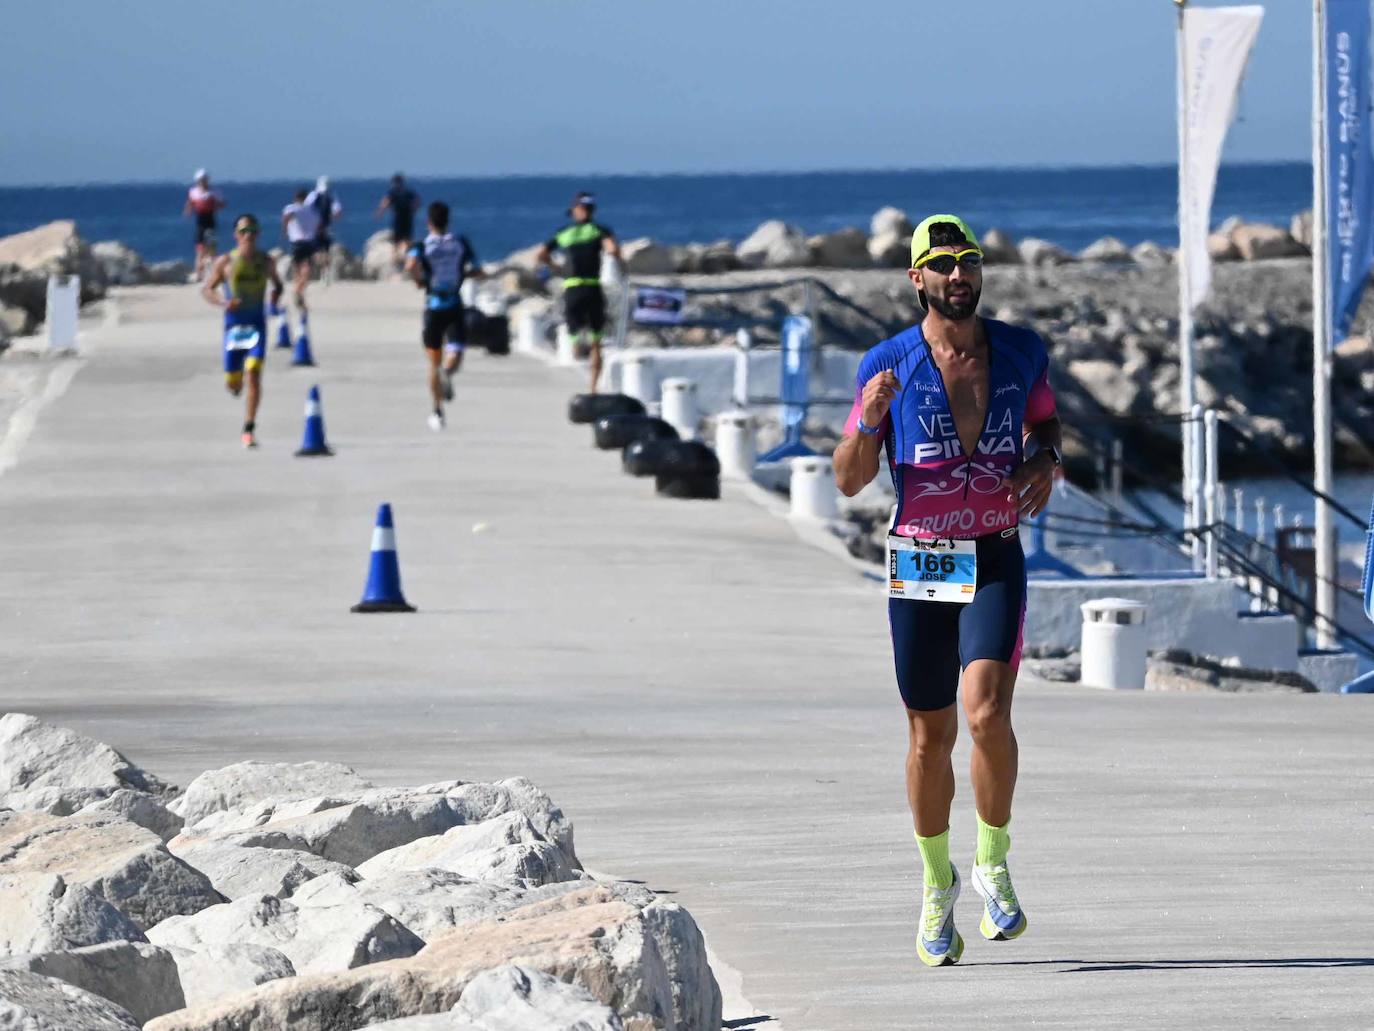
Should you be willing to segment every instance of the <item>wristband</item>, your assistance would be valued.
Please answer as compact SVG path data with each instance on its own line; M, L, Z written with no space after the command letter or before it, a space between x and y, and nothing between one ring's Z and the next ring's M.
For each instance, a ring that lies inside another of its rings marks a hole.
M878 434L881 430L881 426L868 426L861 417L857 421L856 428L859 433L872 436Z

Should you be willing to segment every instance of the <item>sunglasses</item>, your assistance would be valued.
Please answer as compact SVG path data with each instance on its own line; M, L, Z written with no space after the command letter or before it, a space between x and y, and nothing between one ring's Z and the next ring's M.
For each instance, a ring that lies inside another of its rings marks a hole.
M929 254L918 261L913 268L928 268L940 275L947 276L953 273L956 265L965 271L972 271L980 268L983 262L983 254L975 249L970 249L954 254L947 253Z
M246 236L257 236L260 230L256 227L247 227L241 227L236 229L236 234Z

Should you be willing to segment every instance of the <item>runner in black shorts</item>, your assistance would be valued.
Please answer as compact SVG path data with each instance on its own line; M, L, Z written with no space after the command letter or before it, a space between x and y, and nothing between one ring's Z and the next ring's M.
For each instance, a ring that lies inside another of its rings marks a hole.
M575 197L569 211L572 221L541 246L536 260L541 269L547 268L552 250L562 251L570 268L563 282L566 327L578 340L579 352L585 347L590 359L590 391L596 392L602 365L601 343L605 324L605 299L600 280L602 253L610 254L617 262L620 258L620 250L614 234L609 228L594 221L595 200L591 194L583 192Z
M478 265L474 250L466 237L449 232L450 212L447 204L437 201L428 206L429 233L425 240L411 247L404 269L426 293L422 338L429 366L429 387L434 407L428 421L431 428L437 432L445 427L444 401L453 399L452 377L458 369L464 352L465 310L460 294L466 278L481 278L484 274Z
M949 855L949 815L956 784L951 759L959 727L957 697L961 693L972 745L972 772L978 838L970 878L984 901L980 932L991 941L1017 938L1028 926L1006 866L1011 812L1019 753L1011 715L1025 613L1026 577L1018 524L1046 507L1059 461L1060 432L1045 343L1035 331L976 316L982 285L982 252L971 227L954 215L933 215L913 233L909 278L926 313L922 321L867 351L859 367L854 405L834 459L837 484L850 497L876 477L885 458L898 499L889 542L889 617L898 684L908 723L907 790L925 876L917 956L928 966L956 963L965 947L953 921L961 881Z
M379 219L389 209L392 215L392 226L391 235L398 265L402 260L409 248L414 235L414 215L420 204L420 199L416 193L408 187L402 174L397 172L392 178L390 188L379 204L376 215Z

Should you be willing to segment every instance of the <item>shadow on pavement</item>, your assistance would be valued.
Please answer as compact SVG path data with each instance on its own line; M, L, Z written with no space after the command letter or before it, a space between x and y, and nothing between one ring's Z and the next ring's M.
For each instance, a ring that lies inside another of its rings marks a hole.
M1374 957L1313 957L1308 958L1242 959L1193 959L1091 962L1078 959L1047 960L997 961L960 964L964 966L1062 966L1070 968L1058 972L1069 973L1119 972L1152 970L1273 969L1318 969L1374 966Z
M770 1015L760 1015L745 1018L723 1021L721 1025L723 1029L738 1029L752 1027L775 1020Z

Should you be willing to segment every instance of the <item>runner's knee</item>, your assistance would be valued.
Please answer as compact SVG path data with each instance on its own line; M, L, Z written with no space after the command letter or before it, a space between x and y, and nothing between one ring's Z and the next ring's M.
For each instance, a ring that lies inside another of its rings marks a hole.
M977 742L997 740L1005 737L1011 731L1011 702L1009 697L995 691L988 691L966 701L967 717L970 735Z
M908 710L911 754L919 765L926 766L939 764L947 761L952 753L958 732L958 718L954 706L943 709L928 711Z

